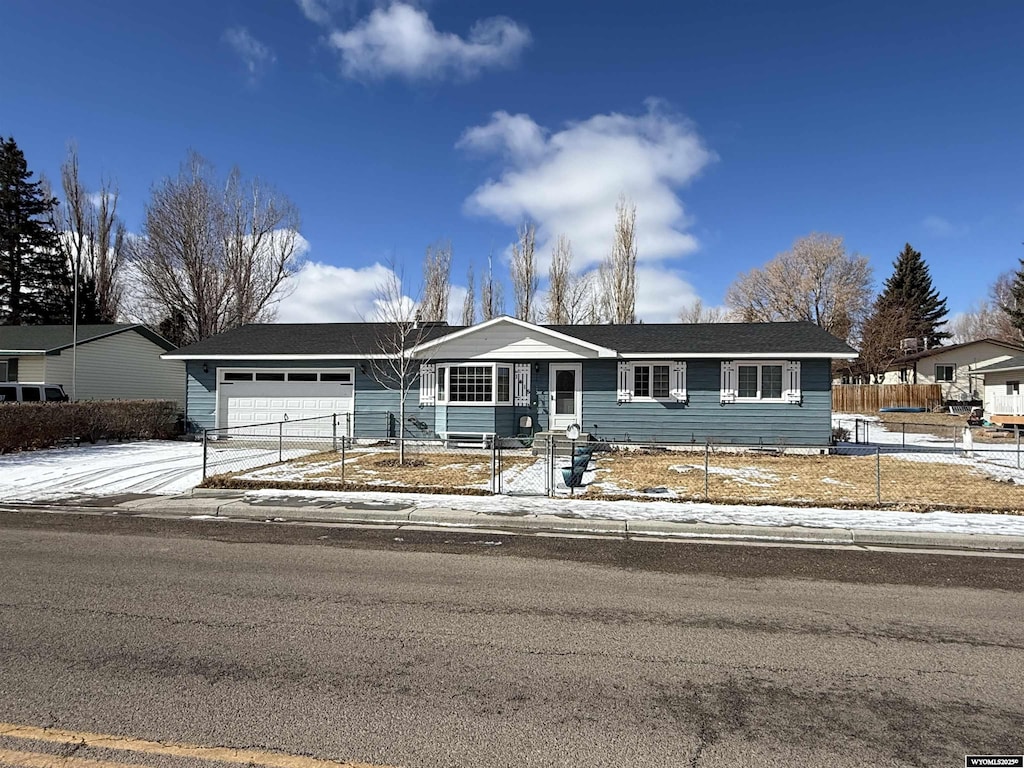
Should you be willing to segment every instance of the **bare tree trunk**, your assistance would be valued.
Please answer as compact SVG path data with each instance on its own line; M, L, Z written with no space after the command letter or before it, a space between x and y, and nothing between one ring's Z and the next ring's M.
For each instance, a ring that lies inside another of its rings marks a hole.
M487 321L499 316L504 313L504 299L502 287L494 278L492 266L492 256L488 255L487 273L481 286L481 312L483 321Z
M467 291L463 303L461 321L462 325L469 326L474 325L476 321L476 296L474 274L472 264L470 264L467 270Z
M623 196L616 205L616 219L612 249L608 257L599 270L600 293L604 316L608 322L619 324L629 324L636 323L636 275L637 257L636 234L636 206Z
M558 235L552 253L552 257L549 269L547 314L546 319L549 324L569 324L569 308L572 261L572 252L571 243L565 235Z
M535 241L536 235L535 224L525 222L518 230L518 241L513 244L510 269L515 308L515 317L532 323L535 318L535 298L539 285L535 257Z
M426 321L447 321L449 301L451 289L450 276L452 256L452 247L449 240L427 247L423 267L423 291L420 306L420 317Z

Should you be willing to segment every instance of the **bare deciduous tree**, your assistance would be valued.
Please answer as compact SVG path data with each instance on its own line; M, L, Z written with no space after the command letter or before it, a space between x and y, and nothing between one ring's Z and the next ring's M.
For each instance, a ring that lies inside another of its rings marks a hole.
M699 324L710 323L722 323L731 321L731 315L725 308L719 307L709 307L704 305L702 300L698 298L693 302L683 307L679 315L680 322L685 323Z
M1010 271L999 275L990 288L989 297L979 302L967 312L953 319L949 325L952 343L963 343L984 338L991 338L1012 343L1020 344L1022 340L1021 331L1014 326L1012 318L1003 308L1014 306L1012 291L1014 273Z
M727 291L726 304L739 320L747 322L762 322L802 320L813 322L839 338L849 339L854 335L871 305L871 268L866 257L847 254L841 236L814 233L795 241L791 250L781 253L764 266L740 275Z
M73 274L80 275L80 285L89 288L90 297L79 297L94 304L83 317L97 322L112 323L121 316L122 282L122 269L125 259L125 227L117 215L118 191L112 183L104 181L96 194L89 195L80 178L77 147L72 144L61 168L62 203L52 211L52 225L58 236L59 247Z
M427 247L423 265L423 293L420 305L420 318L426 321L447 321L449 301L451 290L450 276L452 256L452 247L450 241L443 241Z
M176 177L165 179L152 190L141 237L131 241L130 255L138 280L142 312L154 314L181 335L175 343L190 343L246 323L272 320L288 278L296 271L300 257L299 213L290 200L256 180L245 182L236 168L223 183L218 180L211 165L192 151Z
M534 321L536 313L536 296L539 285L535 254L536 229L534 224L526 221L517 231L518 241L513 244L510 265L510 275L513 293L515 317L530 322Z
M636 231L636 205L623 196L616 205L616 219L612 249L598 270L599 291L596 299L600 308L599 314L608 322L618 324L636 324L636 274L637 260Z
M573 273L572 268L573 255L571 241L563 235L559 235L554 245L550 267L546 315L546 319L549 324L577 324L596 321L592 314L594 303L591 295L593 286L592 273Z
M405 464L405 446L407 402L410 392L420 382L421 366L430 358L418 352L417 347L428 339L431 326L418 318L420 302L407 291L403 268L392 260L388 262L387 276L374 288L374 321L377 325L373 349L368 350L369 374L382 387L399 393L398 436L399 464Z
M493 272L493 257L488 255L487 272L481 284L481 315L484 322L504 314L504 295L501 283L495 280Z
M875 300L873 308L864 323L858 359L850 364L854 372L873 377L876 382L880 382L885 373L893 363L906 354L902 348L906 328L911 316L909 309L898 304Z
M474 325L476 321L476 295L474 273L472 264L470 264L467 270L467 282L466 295L463 301L461 320L462 325L469 326Z

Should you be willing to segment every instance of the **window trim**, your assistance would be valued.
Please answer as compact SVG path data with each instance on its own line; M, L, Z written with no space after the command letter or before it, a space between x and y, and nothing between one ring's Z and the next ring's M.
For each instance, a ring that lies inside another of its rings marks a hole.
M744 360L735 362L736 385L735 390L735 402L747 402L786 403L786 371L787 361L781 360ZM779 397L763 397L763 374L762 369L766 366L778 367L781 371L781 384ZM739 380L741 367L757 367L757 397L740 396L740 385Z
M434 370L436 378L434 384L435 404L447 406L468 406L501 407L513 405L515 396L515 367L513 363L478 361L468 361L455 363L436 363ZM489 368L491 373L491 387L490 398L485 401L451 401L451 385L449 373L452 368ZM508 400L498 400L498 371L501 367L508 370Z
M630 363L630 381L632 385L632 402L676 402L676 398L672 396L673 386L672 380L674 364L670 361L638 361ZM653 394L654 390L654 367L662 367L668 369L667 396L659 397ZM636 373L638 368L645 368L649 369L648 387L650 394L645 396L636 394Z
M256 367L232 367L218 366L216 383L218 387L223 384L253 384L258 382L265 384L280 384L286 388L290 385L298 386L323 383L355 387L355 369L351 367L318 367L302 368L284 367L278 368ZM316 381L293 381L288 378L293 373L315 373L317 377ZM348 376L348 381L324 381L321 376L325 374L344 375ZM284 374L284 380L276 380L256 379L256 374ZM227 375L248 376L249 378L228 379Z
M616 403L637 402L675 404L688 402L687 377L687 363L683 360L654 359L650 360L632 360L619 362L616 392ZM636 368L649 368L650 392L654 392L654 375L653 371L655 366L668 367L668 395L664 397L655 397L654 395L640 396L636 395L635 380Z
M934 367L934 375L936 383L952 383L956 381L956 371L957 367L955 363L936 363ZM939 368L947 368L951 369L950 379L940 379L938 373Z

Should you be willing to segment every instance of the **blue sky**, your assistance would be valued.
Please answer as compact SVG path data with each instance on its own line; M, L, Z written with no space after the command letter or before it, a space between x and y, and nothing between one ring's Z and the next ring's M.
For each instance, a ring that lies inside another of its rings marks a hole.
M954 313L983 297L998 272L1015 268L1024 253L1024 5L1017 2L710 2L702 3L500 0L382 4L355 0L299 0L145 3L111 0L95 3L7 0L3 7L4 45L0 52L0 133L15 137L33 169L55 179L69 139L78 142L84 179L95 186L103 175L117 180L126 225L138 232L150 184L175 171L191 147L225 171L233 164L274 184L294 200L302 213L308 266L281 310L282 321L353 319L364 310L383 261L394 256L415 279L425 246L443 237L454 242L456 284L472 260L479 274L490 251L501 257L524 215L538 221L542 243L562 231L574 241L578 265L593 265L609 243L616 199L623 191L637 201L641 269L639 310L647 320L670 320L694 296L717 305L737 273L760 265L812 230L842 234L849 250L870 256L879 284L906 241L922 252Z

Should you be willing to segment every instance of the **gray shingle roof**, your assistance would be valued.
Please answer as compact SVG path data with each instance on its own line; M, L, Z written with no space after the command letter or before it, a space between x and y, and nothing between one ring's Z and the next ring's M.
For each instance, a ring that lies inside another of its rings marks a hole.
M0 326L0 353L12 355L49 352L53 353L71 347L73 343L73 327L69 325L20 325L16 326ZM166 350L174 349L173 344L144 326L130 323L98 324L79 325L77 331L77 343L81 345L108 336L134 330Z
M818 326L808 322L780 322L776 323L752 323L668 324L544 326L552 330L627 354L640 353L742 354L746 353L789 354L797 353L850 355L855 351L844 342L829 334Z
M1024 369L1024 355L1010 358L1002 361L978 368L972 369L972 372L979 373L1002 371L1008 371Z
M351 355L380 354L382 341L394 329L390 323L316 323L312 324L249 324L178 349L173 354L214 358L219 356L258 355ZM426 325L421 330L420 342L424 342L459 329L459 327Z
M677 354L825 354L850 355L855 352L844 342L809 322L777 323L668 324L544 326L554 331L627 354L639 352ZM379 340L393 327L386 323L326 323L322 324L251 324L176 350L174 354L202 357L253 355L321 355L372 354L380 351ZM464 327L439 325L423 328L423 342L460 330Z

